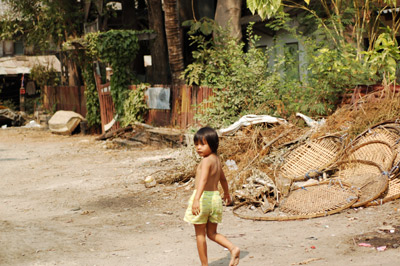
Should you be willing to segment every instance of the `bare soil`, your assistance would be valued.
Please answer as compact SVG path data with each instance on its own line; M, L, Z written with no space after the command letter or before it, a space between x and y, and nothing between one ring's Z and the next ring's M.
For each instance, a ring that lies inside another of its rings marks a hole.
M176 266L199 265L193 227L182 220L191 191L189 187L158 185L152 188L145 188L143 178L166 166L169 160L174 160L177 149L157 148L145 146L128 149L114 146L111 142L95 141L96 136L78 135L66 136L56 135L42 129L8 128L0 131L0 265L170 265ZM235 217L232 213L232 207L225 207L223 223L219 227L219 231L242 249L240 265L258 266L274 265L400 265L400 200L380 206L347 210L331 216L298 221L269 222L246 220ZM229 252L215 243L207 242L210 266L229 265ZM394 231L378 230L390 226L394 227ZM386 246L385 251L377 251L378 246ZM358 246L361 243L370 243L371 247Z

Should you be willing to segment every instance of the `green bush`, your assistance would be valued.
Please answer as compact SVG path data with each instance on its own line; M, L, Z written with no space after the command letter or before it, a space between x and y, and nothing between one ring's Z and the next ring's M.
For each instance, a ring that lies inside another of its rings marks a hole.
M188 84L195 84L214 88L214 95L204 102L212 104L197 115L200 121L215 127L225 126L237 120L240 116L248 114L267 114L286 118L298 112L311 116L327 115L333 112L345 91L353 88L357 85L366 85L375 83L376 79L369 74L369 68L359 57L355 48L348 44L332 46L328 38L321 36L318 43L315 36L305 37L297 34L297 30L289 27L289 19L285 15L280 22L273 23L274 30L285 29L304 44L307 61L301 73L306 73L305 77L300 78L289 71L291 60L286 56L275 56L273 67L268 63L271 51L279 50L279 47L273 47L265 51L256 48L257 36L252 35L251 24L248 29L248 50L244 53L245 44L231 38L226 33L215 27L213 38L204 34L198 21L192 25L191 35L192 45L196 45L197 50L193 52L194 62L187 67L183 75Z
M143 122L146 114L148 113L148 108L145 99L145 92L149 84L139 84L137 88L128 92L128 96L124 102L124 116L122 119L122 126L127 126L136 122Z
M268 63L268 55L260 49L255 48L255 43L257 40L257 36L253 36L250 27L248 31L249 37L249 48L248 53L244 52L244 48L245 44L232 38L225 32L220 29L214 39L194 31L191 36L192 45L197 45L198 50L193 52L194 63L190 64L184 72L183 77L187 80L189 85L194 84L210 87L214 89L214 96L211 96L206 102L212 102L211 107L206 108L198 117L202 122L217 127L229 124L236 120L240 116L252 113L268 113L272 111L271 106L274 105L273 101L275 78L267 78L275 75L269 72Z

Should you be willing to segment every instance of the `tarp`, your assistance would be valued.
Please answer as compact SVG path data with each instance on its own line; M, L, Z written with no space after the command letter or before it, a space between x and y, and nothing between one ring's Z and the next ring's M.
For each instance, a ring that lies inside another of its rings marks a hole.
M41 56L25 56L3 57L0 58L0 75L24 74L29 74L32 67L39 64L48 67L53 67L57 72L61 72L61 64L57 57L53 55L45 55Z

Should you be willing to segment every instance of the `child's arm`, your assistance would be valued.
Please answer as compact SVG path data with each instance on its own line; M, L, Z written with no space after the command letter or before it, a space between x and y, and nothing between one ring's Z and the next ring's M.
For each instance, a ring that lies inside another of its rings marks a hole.
M220 183L223 189L224 193L223 200L225 201L226 205L230 205L232 201L230 195L229 190L228 183L223 170L222 171L222 167L221 170Z
M200 166L200 172L199 181L198 185L196 189L196 193L193 201L192 208L192 214L197 216L200 212L200 201L199 203L200 198L203 193L205 186L207 183L211 167L211 161L204 158L201 163Z

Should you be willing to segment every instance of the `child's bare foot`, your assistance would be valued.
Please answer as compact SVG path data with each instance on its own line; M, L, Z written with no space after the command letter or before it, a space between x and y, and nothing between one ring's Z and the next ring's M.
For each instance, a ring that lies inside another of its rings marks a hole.
M229 265L230 266L237 266L239 264L240 254L240 249L238 247L234 247L231 251L231 259Z

